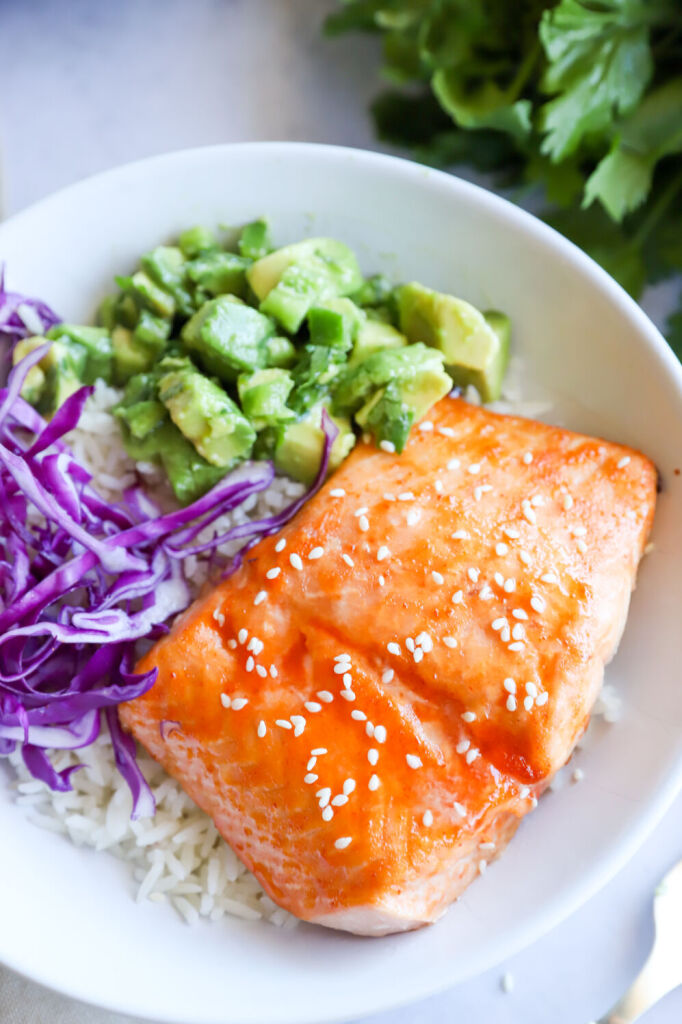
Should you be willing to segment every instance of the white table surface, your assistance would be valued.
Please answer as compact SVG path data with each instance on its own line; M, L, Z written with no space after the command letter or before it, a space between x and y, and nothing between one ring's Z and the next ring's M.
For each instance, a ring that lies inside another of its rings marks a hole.
M318 27L332 0L0 0L0 140L5 214L10 214L64 185L117 164L164 151L212 143L262 139L296 139L377 148L366 111L367 102L381 85L377 72L377 41L367 38L323 41ZM366 1019L373 1024L587 1024L605 1011L632 979L644 959L652 933L650 900L659 876L682 854L682 797L678 799L661 824L625 870L608 887L553 932L503 965L446 993L407 1008ZM85 1008L0 970L0 1022L7 1024L120 1024L129 1018ZM646 1024L678 1024L682 1019L682 988L646 1016ZM646 307L658 319L670 291L651 294ZM516 985L510 995L501 992L500 979L504 971L512 972Z

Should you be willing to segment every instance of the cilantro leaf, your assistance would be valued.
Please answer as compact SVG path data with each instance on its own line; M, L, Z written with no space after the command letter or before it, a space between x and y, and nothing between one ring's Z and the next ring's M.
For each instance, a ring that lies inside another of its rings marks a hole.
M531 102L524 99L514 101L509 94L490 81L483 83L476 91L467 91L464 87L461 77L454 69L436 71L432 79L432 89L444 110L451 115L456 124L463 128L490 128L505 132L520 142L527 138L531 130Z

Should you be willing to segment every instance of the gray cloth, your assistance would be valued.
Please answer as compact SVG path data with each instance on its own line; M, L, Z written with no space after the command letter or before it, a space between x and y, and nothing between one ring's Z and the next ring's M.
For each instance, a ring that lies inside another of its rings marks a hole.
M0 967L0 1024L143 1024L142 1021L93 1008L56 994Z

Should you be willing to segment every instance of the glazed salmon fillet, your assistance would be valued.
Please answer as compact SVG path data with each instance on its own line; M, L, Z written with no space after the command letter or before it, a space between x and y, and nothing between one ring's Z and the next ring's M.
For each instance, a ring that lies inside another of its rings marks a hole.
M499 415L448 397L417 427L401 456L361 443L336 473L281 532L252 548L241 570L191 607L141 662L142 670L158 666L158 681L146 695L120 708L123 723L214 820L219 830L277 903L307 921L375 936L432 923L501 850L580 738L623 628L636 570L652 524L657 475L651 462L631 449L527 420Z

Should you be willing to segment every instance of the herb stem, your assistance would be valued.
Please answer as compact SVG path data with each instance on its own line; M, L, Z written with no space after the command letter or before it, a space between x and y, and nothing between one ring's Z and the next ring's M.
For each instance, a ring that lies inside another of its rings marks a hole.
M639 247L644 243L678 193L682 188L682 168L670 181L650 210L637 231L632 237L630 245Z

